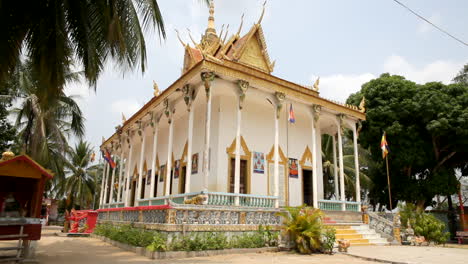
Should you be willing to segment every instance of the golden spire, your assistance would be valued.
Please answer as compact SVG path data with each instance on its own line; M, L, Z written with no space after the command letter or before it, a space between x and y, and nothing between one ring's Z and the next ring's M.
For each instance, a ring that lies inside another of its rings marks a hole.
M210 1L209 10L208 27L207 26L206 33L207 35L211 33L216 35L216 33L214 21L214 1L212 0Z

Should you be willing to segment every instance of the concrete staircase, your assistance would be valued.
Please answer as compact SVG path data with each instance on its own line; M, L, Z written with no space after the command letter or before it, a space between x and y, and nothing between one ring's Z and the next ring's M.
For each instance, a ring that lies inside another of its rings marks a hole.
M326 216L323 220L325 225L335 228L336 232L336 240L343 239L348 240L352 246L380 245L387 245L391 244L386 239L381 237L381 235L377 233L366 224L362 222L361 213L341 212L325 212Z
M389 245L390 243L384 238L383 238L366 224L348 223L342 223L338 224L327 224L332 227L336 229L336 240L343 239L348 240L352 246L378 245Z

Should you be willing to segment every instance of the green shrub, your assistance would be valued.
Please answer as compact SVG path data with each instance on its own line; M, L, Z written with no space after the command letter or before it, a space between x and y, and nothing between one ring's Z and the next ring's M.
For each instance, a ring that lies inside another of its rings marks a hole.
M282 225L283 232L290 235L292 240L295 241L296 250L303 254L308 254L319 251L322 247L322 243L321 239L322 235L322 218L323 212L319 209L315 209L304 205L299 207L287 207L285 212L277 213L283 217L283 227Z
M155 235L155 232L137 228L135 228L130 225L115 226L108 224L102 224L104 225L99 225L95 228L94 232L95 234L107 237L112 240L127 244L138 247L146 247L152 243Z
M444 232L445 224L436 218L432 215L426 213L422 213L417 219L414 228L415 234L421 236L425 237L426 241L430 242L434 242L436 244L442 244L446 243L450 236L450 232Z
M270 226L267 225L267 226L260 225L258 230L263 236L267 246L277 246L278 244L279 231L272 231Z
M322 236L322 244L323 252L327 253L332 254L333 249L335 241L336 241L336 230L333 228L325 228L325 229Z
M148 250L153 251L166 251L167 249L167 236L164 235L160 233L155 233L152 241L147 247Z
M210 233L197 233L199 234L191 233L190 235L186 235L178 238L174 238L170 246L170 249L176 251L193 251L210 250L214 250L223 249L228 247L228 243L227 238L224 234L220 233L208 232Z
M433 242L437 244L445 243L450 237L450 232L444 232L445 228L445 224L433 216L429 214L425 213L420 209L418 209L415 205L410 203L406 203L405 205L400 205L400 216L401 224L404 229L408 228L408 220L414 230L415 235L420 236L424 236L427 242Z
M266 243L266 242L262 233L256 232L254 233L248 234L250 233L245 233L241 235L234 236L231 238L230 245L231 248L257 248L264 247Z

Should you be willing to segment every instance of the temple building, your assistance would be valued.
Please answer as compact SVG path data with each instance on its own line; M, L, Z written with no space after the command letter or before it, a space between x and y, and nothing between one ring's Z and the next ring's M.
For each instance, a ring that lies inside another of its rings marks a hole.
M214 205L275 208L305 204L326 210L343 211L360 211L360 199L359 166L357 146L358 126L365 117L364 99L359 107L339 103L320 97L318 80L311 86L306 86L276 77L273 73L275 62L270 59L261 23L263 14L247 33L242 34L242 21L235 35L228 37L228 30L215 30L214 6L212 1L209 10L208 26L199 43L191 37L191 45L179 39L185 50L182 75L161 93L154 82L154 97L132 116L117 127L115 133L103 141L101 149L118 164L114 168L107 162L104 170L100 200L100 208L108 208L180 204L201 194L206 198L202 204ZM323 133L333 136L335 172L333 200L325 200L321 147ZM345 188L343 158L344 129L352 131L354 147L355 183L355 202L345 199Z

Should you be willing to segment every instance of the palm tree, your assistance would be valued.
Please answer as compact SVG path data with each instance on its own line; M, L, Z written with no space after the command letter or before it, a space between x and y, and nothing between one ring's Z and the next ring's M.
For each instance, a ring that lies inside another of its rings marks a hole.
M30 60L18 65L14 76L16 87L16 97L15 102L18 106L11 111L16 115L16 127L18 131L18 144L19 152L26 153L42 165L47 168L51 169L55 174L54 180L52 184L64 179L64 168L65 156L69 149L67 137L73 136L82 137L84 134L84 118L80 109L73 97L67 96L62 92L55 96L48 94L45 89L41 89L38 74L32 66ZM66 82L76 80L76 74L68 72L66 72ZM47 190L51 190L52 186L48 183Z
M333 158L333 137L325 134L322 137L322 159L324 190L325 199L330 199L334 196L335 192L334 188L335 186L334 176L335 172ZM355 199L355 179L354 148L352 140L346 137L343 137L343 166L345 185L345 197ZM371 180L366 174L370 154L368 151L358 146L358 150L360 170L359 174L360 176L360 182L361 190L367 190L370 188ZM339 164L336 165L339 171Z
M99 165L91 165L92 161L90 159L93 151L89 143L81 140L75 146L67 155L69 159L66 163L65 168L66 178L64 182L61 186L61 193L65 194L68 209L74 208L78 205L80 209L91 208L96 194L100 193L97 190L99 186L100 172L101 170Z
M46 89L52 94L59 95L66 83L66 75L72 61L76 61L79 66L83 68L84 75L89 84L95 87L96 83L106 61L112 59L123 69L134 69L139 66L144 73L146 66L146 47L143 29L153 29L157 28L159 35L165 38L165 31L164 24L157 0L99 0L95 1L85 0L62 0L48 1L44 0L30 1L26 4L22 1L10 1L0 0L0 31L2 35L0 42L0 84L8 79L21 59L21 54L26 54L31 61L33 69L39 73L39 81L42 89Z

